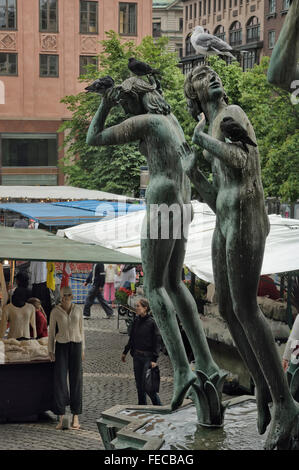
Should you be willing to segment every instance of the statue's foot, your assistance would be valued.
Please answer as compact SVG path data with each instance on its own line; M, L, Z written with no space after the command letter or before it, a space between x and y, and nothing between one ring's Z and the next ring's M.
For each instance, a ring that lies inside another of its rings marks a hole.
M222 386L227 374L226 372L222 371L209 377L201 371L196 371L198 380L192 385L193 393L193 398L197 411L198 418L201 425L208 426L223 426L225 407L221 404Z
M269 407L269 403L271 402L271 397L268 391L269 390L258 390L258 387L256 387L256 393L255 393L257 409L258 414L257 421L257 426L259 434L264 434L267 428L267 427L271 421L271 415Z
M196 375L190 370L183 372L176 372L174 375L174 390L171 405L172 410L175 410L180 407L184 399L186 394L190 387L196 380Z
M299 440L299 406L294 402L289 406L281 407L274 409L270 427L266 442L264 446L266 450L273 450L276 448L279 450L290 450L296 447L292 444Z

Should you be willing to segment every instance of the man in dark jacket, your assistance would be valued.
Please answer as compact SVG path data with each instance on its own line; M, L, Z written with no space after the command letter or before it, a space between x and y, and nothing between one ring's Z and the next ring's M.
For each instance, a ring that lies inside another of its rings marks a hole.
M151 368L157 367L157 361L161 346L161 336L159 331L153 318L149 312L150 308L147 299L140 299L136 306L136 312L137 316L133 323L128 344L125 347L121 358L124 363L126 359L126 354L130 351L133 358L134 372L138 397L138 405L146 405L145 377L148 369ZM153 405L162 405L159 396L155 391L149 394Z
M105 282L105 271L103 263L95 263L92 270L84 283L85 286L92 283L92 286L87 295L85 302L83 313L83 318L89 319L91 314L90 310L92 305L94 304L95 298L97 298L101 306L104 310L108 319L113 317L113 310L106 301L103 296L102 293Z

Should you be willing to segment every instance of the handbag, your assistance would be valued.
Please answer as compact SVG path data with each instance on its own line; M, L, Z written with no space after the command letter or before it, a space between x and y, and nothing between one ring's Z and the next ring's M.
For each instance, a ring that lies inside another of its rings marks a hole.
M153 368L149 368L146 373L145 380L145 390L147 394L156 393L160 392L159 391L160 385L160 371L158 366L157 366Z

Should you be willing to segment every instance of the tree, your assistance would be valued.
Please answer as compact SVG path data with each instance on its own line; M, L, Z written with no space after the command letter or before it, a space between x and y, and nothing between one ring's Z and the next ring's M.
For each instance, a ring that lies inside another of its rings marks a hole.
M68 175L70 183L77 186L128 195L138 194L139 184L140 166L146 164L145 157L139 152L138 145L133 143L127 145L103 147L99 148L88 146L85 142L88 126L100 103L100 96L90 93L80 93L75 96L68 96L62 99L72 113L72 120L64 122L59 131L65 131L65 156L63 162L63 170ZM120 83L131 75L127 66L129 56L133 56L140 60L144 61L159 69L162 77L161 82L162 88L165 92L165 97L174 109L180 119L191 120L187 112L183 89L184 77L179 69L176 54L166 51L167 38L159 38L155 43L152 37L145 37L138 47L132 41L122 42L115 32L109 31L107 35L107 39L101 42L103 50L99 57L100 76L111 75L116 83ZM126 117L120 106L113 109L107 120L107 126L115 125ZM90 83L99 77L97 66L91 65L84 76L79 77L81 81Z
M260 151L263 184L266 196L282 197L285 202L293 202L299 198L299 178L297 150L299 146L298 125L298 106L291 103L289 94L268 83L266 75L270 58L264 57L260 64L244 72L237 61L229 65L218 57L210 57L209 62L221 78L230 102L241 106L247 114L254 127ZM67 96L62 100L72 113L72 118L61 126L60 131L66 131L65 146L64 171L68 176L71 184L81 187L131 195L138 194L139 184L140 166L146 164L145 158L139 151L137 143L119 146L112 146L99 148L88 146L85 142L88 126L100 103L100 96L88 93L80 93L75 96ZM188 112L184 92L184 76L179 68L177 55L166 50L168 39L164 37L154 41L152 37L145 37L138 47L132 41L122 42L115 32L109 31L105 40L101 42L103 50L99 57L100 76L111 75L116 83L120 83L130 75L127 65L129 57L133 56L160 70L161 74L161 84L165 98L171 106L172 110L182 127L188 143L192 146L192 138L195 122ZM126 118L120 106L112 110L107 120L107 126L115 125ZM98 67L91 65L79 80L89 83L99 77ZM200 149L198 149L200 164L203 172L210 178L210 165L205 160Z

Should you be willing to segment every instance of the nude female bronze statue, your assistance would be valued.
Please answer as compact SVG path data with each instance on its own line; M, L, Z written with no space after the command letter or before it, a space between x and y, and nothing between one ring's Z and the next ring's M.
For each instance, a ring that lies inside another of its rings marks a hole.
M176 409L182 404L184 397L191 385L196 383L195 389L200 409L198 413L203 424L222 424L223 410L221 404L221 392L225 375L213 361L201 324L195 301L187 288L182 281L181 275L186 246L186 236L189 220L186 214L190 205L190 181L183 171L182 162L191 151L185 140L184 134L178 122L154 82L150 83L137 77L131 77L105 94L88 130L87 143L94 146L115 145L138 141L141 151L147 159L150 176L150 180L146 193L147 210L141 244L145 291L150 307L167 349L174 369L174 389L172 401L172 409ZM120 103L126 113L133 115L120 124L104 129L106 119L111 109ZM195 359L196 368L199 372L195 374L189 365L176 318L177 313L190 342ZM163 219L155 209L161 205L175 209L169 213L169 237L163 236ZM154 226L157 230L151 231Z
M258 149L258 147L248 146L248 153L239 143L226 143L220 127L223 118L231 117L245 128L250 138L256 143L254 131L245 113L239 106L229 105L221 80L214 70L205 65L194 68L187 76L185 82L185 92L190 112L195 118L202 112L204 116L194 130L193 142L204 148L204 155L212 165L213 183L208 182L198 167L195 153L189 155L184 165L186 171L201 196L216 213L216 223L212 244L212 254L214 278L220 312L226 321L236 345L253 378L255 385L258 414L258 429L261 434L265 432L270 422L266 445L267 449L291 447L290 441L298 426L299 406L291 396L271 331L257 303L257 290L263 258L265 243L269 230L269 223L265 208ZM208 133L204 133L205 121L209 122ZM272 414L268 405L272 400Z

